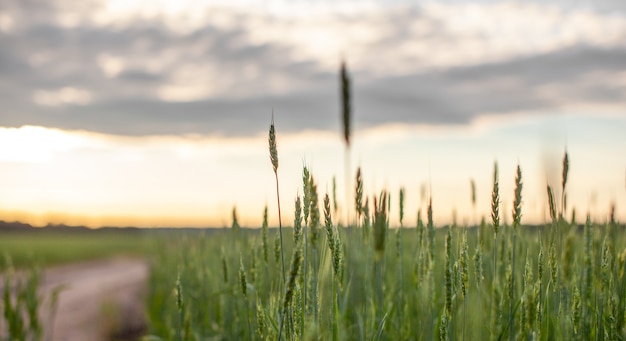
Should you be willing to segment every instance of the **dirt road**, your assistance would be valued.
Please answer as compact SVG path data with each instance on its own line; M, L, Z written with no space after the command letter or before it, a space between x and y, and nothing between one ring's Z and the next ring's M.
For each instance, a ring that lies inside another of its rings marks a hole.
M47 269L42 273L41 284L41 292L46 298L42 305L41 316L44 327L44 340L65 341L133 340L145 332L145 322L143 310L148 270L148 263L140 259L124 258L107 259L60 266ZM56 311L50 310L50 298L54 288L63 288L58 297Z

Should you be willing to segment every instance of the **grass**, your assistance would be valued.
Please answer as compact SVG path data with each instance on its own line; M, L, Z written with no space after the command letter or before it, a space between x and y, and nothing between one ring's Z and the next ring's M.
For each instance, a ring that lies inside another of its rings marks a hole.
M42 267L51 265L106 257L123 254L130 255L146 255L152 242L145 234L119 233L113 231L109 232L84 232L76 233L39 231L26 233L14 232L0 234L0 249L4 258L9 257L15 268L29 267L35 263ZM0 270L4 270L7 262L0 262Z
M54 310L60 288L53 290L50 297L42 297L38 292L40 276L40 270L44 267L63 263L74 262L120 255L147 255L153 242L145 238L142 234L111 231L89 231L71 232L49 231L4 232L0 234L0 249L5 260L0 263L0 272L2 280L0 284L2 295L0 302L0 309L2 313L0 320L0 340L40 340L43 334L41 317L38 313L41 303L46 300L50 301Z

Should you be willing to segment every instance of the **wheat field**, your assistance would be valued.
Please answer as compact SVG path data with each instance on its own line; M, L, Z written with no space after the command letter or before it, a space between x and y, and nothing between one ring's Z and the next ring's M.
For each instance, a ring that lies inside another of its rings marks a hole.
M626 240L623 226L611 216L606 222L593 222L588 216L577 221L575 210L566 206L569 159L565 152L562 165L561 198L555 197L553 188L547 186L550 220L544 224L531 226L523 224L523 167L516 168L514 199L511 212L501 212L498 165L494 165L490 215L477 225L466 226L455 223L442 226L433 221L432 200L424 212L417 212L417 221L405 219L404 188L396 195L386 191L367 197L361 169L357 170L352 191L354 220L347 226L338 225L335 193L321 193L308 167L303 167L301 194L288 205L278 205L279 209L293 208L295 218L290 227L268 228L266 207L262 229L241 229L234 208L231 228L208 234L178 235L162 241L152 271L147 308L150 321L149 340L445 340L618 340L626 337ZM273 121L269 140L270 156L278 187L278 157ZM390 226L389 214L397 209L400 219L400 226ZM473 185L472 201L477 200Z

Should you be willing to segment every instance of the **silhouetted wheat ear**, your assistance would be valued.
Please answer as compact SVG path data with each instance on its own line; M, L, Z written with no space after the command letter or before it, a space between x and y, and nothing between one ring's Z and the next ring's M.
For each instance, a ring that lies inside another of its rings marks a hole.
M555 223L557 219L556 214L556 210L553 192L551 186L547 184L547 193L549 201L550 216L554 224Z
M272 118L269 133L269 141L270 159L275 173L277 172L278 164L278 159L275 133L274 118L272 114Z
M342 111L344 134L344 139L346 144L350 146L351 124L351 115L350 92L350 80L347 71L345 61L342 61L341 66L341 75L340 73L341 81L342 107Z
M363 182L361 173L361 169L360 166L357 170L356 176L355 195L355 207L358 218L363 212Z
M240 226L238 222L237 215L237 210L235 205L232 210L232 220L231 229L232 227L233 231L238 232Z
M405 190L403 187L400 189L399 196L399 215L400 225L402 228L403 223L404 213L404 204L405 194Z
M562 219L564 215L567 203L567 199L565 191L566 186L568 178L569 166L569 160L567 151L565 151L562 163L562 180L561 203L561 211L560 215Z
M565 151L564 154L562 168L562 189L564 193L568 178L569 166L569 160L567 151Z
M474 207L476 206L476 187L474 179L470 179L471 193L471 202Z
M374 199L374 209L375 213L374 220L374 247L377 259L382 259L384 254L385 242L385 238L387 226L387 203L388 199L387 192L383 191L378 199L378 203Z

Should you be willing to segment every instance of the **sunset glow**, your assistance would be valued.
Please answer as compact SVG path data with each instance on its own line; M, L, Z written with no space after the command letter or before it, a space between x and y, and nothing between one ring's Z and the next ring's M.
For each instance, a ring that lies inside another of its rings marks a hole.
M274 200L271 165L267 154L265 136L236 139L164 136L127 138L80 132L70 132L34 127L0 130L1 144L20 146L20 150L4 149L0 154L3 165L0 174L4 195L0 202L4 219L19 219L42 225L48 222L116 226L229 226L231 208L237 206L243 226L259 227L264 205ZM501 194L504 209L512 200L514 168L519 161L525 175L524 216L526 222L543 222L546 218L545 184L559 187L562 152L566 145L571 158L569 202L581 215L590 210L598 220L606 219L611 203L624 201L626 190L614 185L624 181L626 144L616 145L623 140L617 127L626 125L623 117L607 116L601 121L585 116L550 116L539 121L523 118L511 123L482 123L463 128L450 128L432 131L426 127L392 126L358 132L354 150L353 164L362 166L367 193L373 194L383 189L396 193L402 185L406 188L408 212L424 209L423 188L432 189L435 218L441 223L449 223L455 211L459 222L471 223L488 213L493 162L497 160L501 170ZM283 197L294 199L301 191L300 178L302 165L306 164L313 172L323 193L332 191L332 177L337 176L340 204L343 208L343 152L338 134L311 131L303 134L279 134L280 173ZM471 208L469 179L476 180L478 191L476 212ZM589 129L603 137L592 142L584 141ZM624 207L617 206L618 217L625 217ZM285 211L289 211L291 200L285 200ZM25 141L48 148L35 148ZM276 217L272 214L272 223L277 224Z

